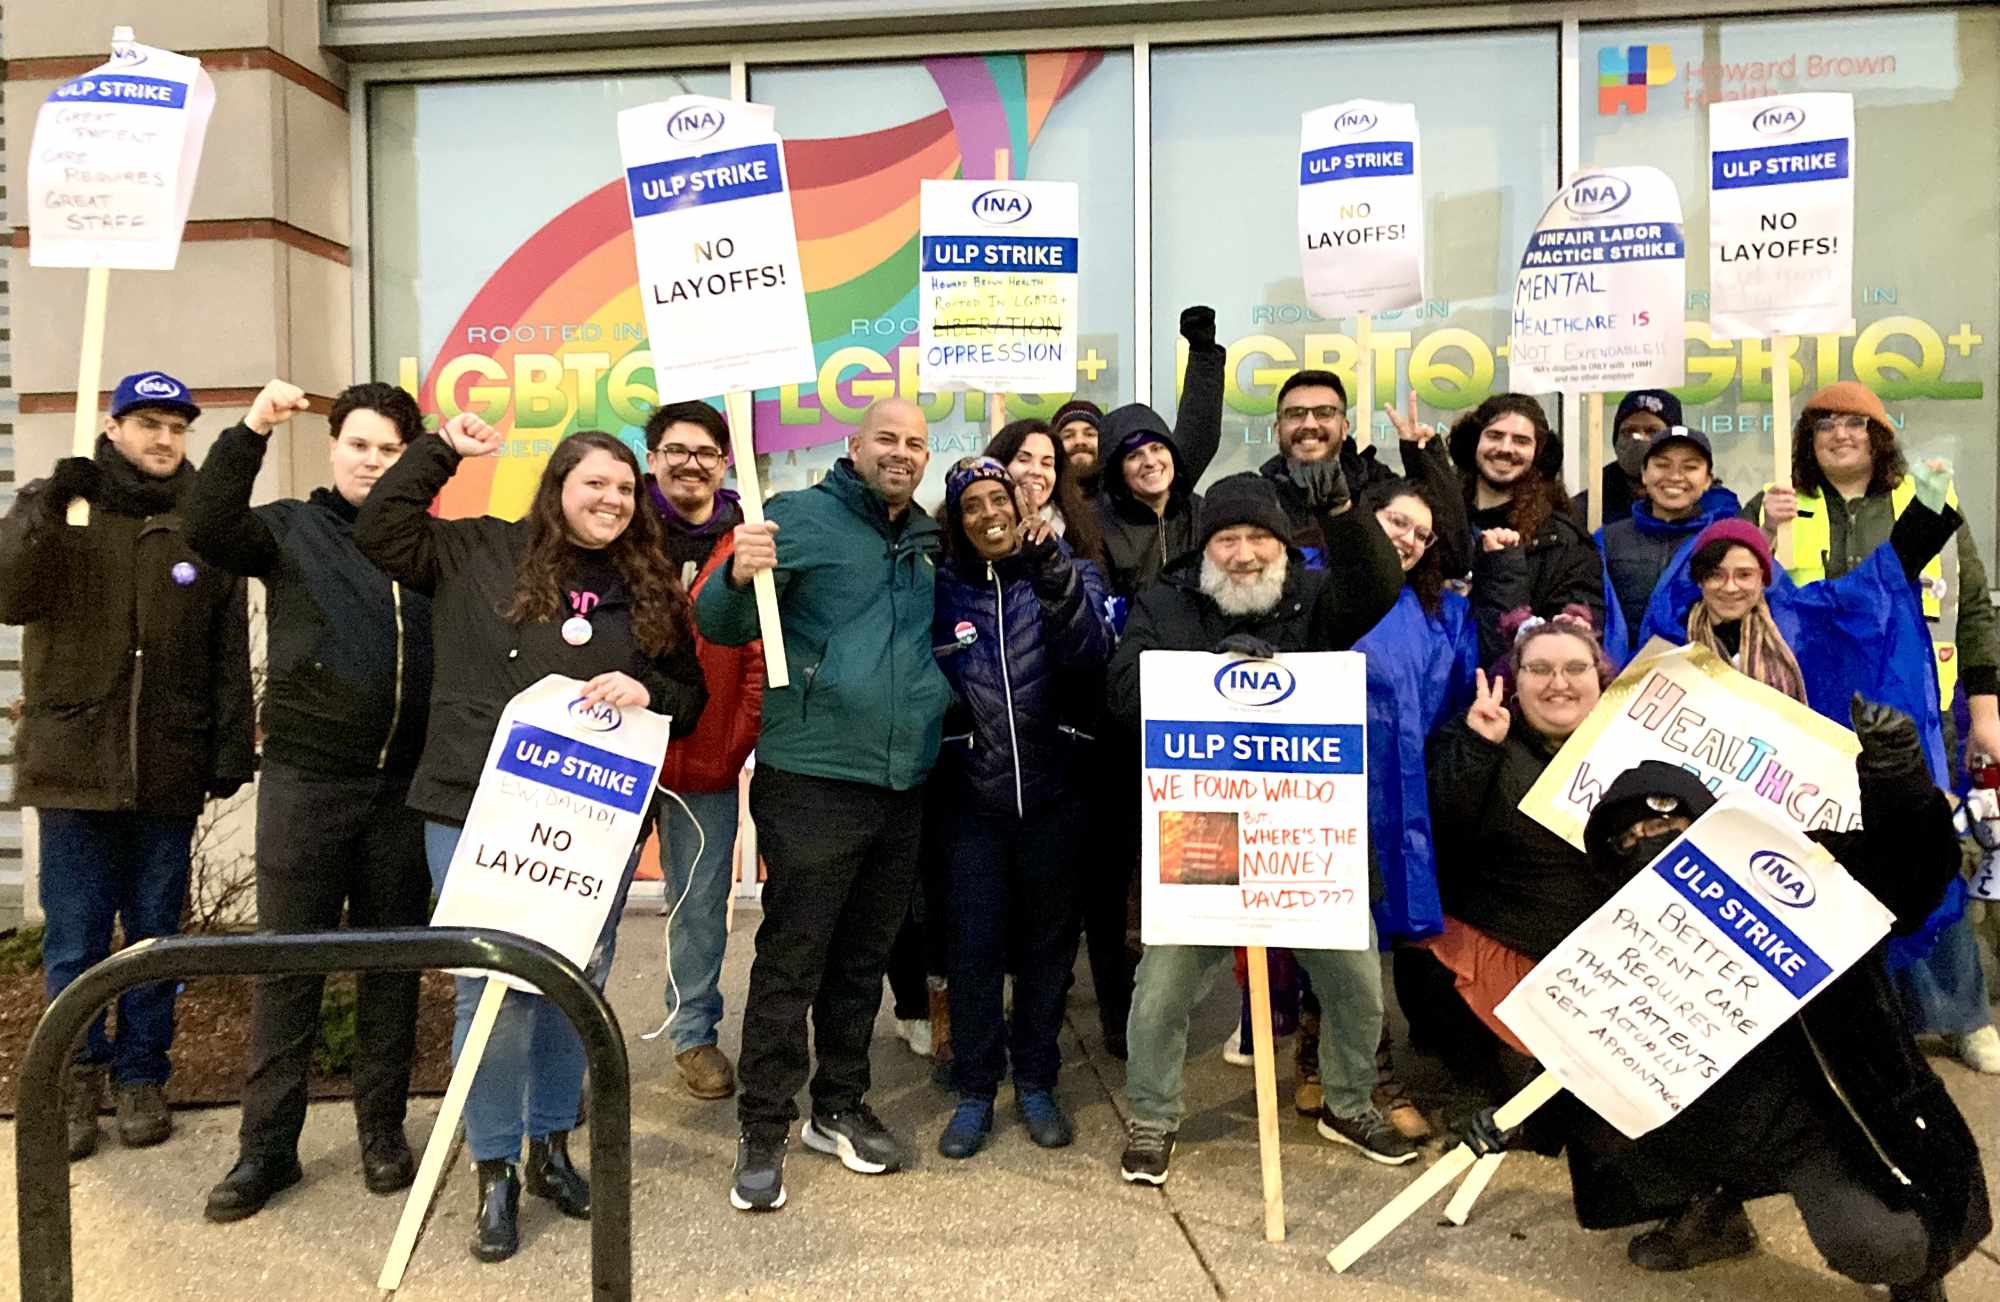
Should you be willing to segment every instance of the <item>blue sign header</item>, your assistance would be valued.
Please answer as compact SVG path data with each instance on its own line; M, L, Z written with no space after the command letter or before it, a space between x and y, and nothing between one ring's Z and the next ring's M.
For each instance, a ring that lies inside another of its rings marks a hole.
M1737 150L1718 151L1712 155L1712 186L1714 190L1842 179L1849 176L1851 139L1840 138Z
M1339 180L1414 174L1415 168L1415 145L1409 141L1376 141L1347 143L1305 151L1301 155L1300 184L1305 185Z
M1312 724L1152 721L1145 725L1144 764L1147 768L1166 769L1360 775L1365 771L1362 724Z
M1683 838L1658 860L1654 870L1750 956L1796 998L1803 1000L1831 975L1831 967L1692 842Z
M126 74L102 74L73 80L58 87L51 98L66 102L98 102L147 105L173 109L185 108L187 85L178 82Z
M504 772L628 812L642 813L650 801L653 767L643 762L622 756L526 723L513 723L496 767Z
M777 144L767 143L628 168L627 175L632 210L635 218L691 207L784 192Z
M926 272L947 271L1034 272L1074 274L1078 269L1078 238L1071 237L990 236L926 236L921 244L921 269Z

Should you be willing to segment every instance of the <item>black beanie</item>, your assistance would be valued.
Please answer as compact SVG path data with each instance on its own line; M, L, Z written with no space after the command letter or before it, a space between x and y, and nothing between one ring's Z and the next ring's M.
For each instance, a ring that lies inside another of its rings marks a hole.
M1199 545L1204 547L1213 536L1224 529L1241 525L1255 525L1267 530L1280 540L1289 542L1291 527L1272 482L1255 472L1243 472L1220 479L1206 491L1202 504Z
M1600 797L1587 822L1584 834L1586 850L1594 859L1606 851L1613 839L1649 814L1684 813L1693 821L1712 809L1717 799L1697 775L1682 767L1661 761L1647 760L1619 775ZM1664 810L1648 801L1673 802Z

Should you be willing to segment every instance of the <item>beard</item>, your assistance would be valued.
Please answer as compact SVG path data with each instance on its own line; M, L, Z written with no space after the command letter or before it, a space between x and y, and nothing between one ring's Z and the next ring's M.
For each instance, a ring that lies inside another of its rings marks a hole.
M1230 616L1262 615L1275 608L1282 594L1288 569L1288 555L1281 553L1276 561L1265 567L1259 578L1249 581L1234 579L1206 556L1201 561L1199 584L1201 591L1212 599L1223 613Z

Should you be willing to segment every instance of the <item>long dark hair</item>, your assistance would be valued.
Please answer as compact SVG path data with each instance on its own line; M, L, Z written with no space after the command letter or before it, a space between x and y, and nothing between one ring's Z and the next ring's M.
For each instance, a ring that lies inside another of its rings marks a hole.
M1032 418L1010 422L992 437L983 454L1009 466L1029 434L1040 433L1048 438L1054 450L1055 485L1052 499L1063 517L1065 526L1064 541L1074 556L1092 561L1102 569L1107 566L1102 533L1094 512L1084 497L1082 488L1069 466L1069 461L1060 439L1055 436L1048 422Z
M691 629L689 598L664 551L662 530L657 516L643 497L643 474L633 451L615 436L598 431L578 431L558 443L542 475L527 514L532 526L529 544L518 565L515 592L502 617L515 624L554 621L563 611L563 582L575 566L575 550L561 509L564 481L591 452L604 450L632 470L635 488L634 510L625 530L603 550L629 589L632 602L631 624L635 641L648 656L659 657L673 648Z
M1822 497L1830 486L1817 460L1814 422L1823 417L1844 414L1816 408L1806 408L1797 419L1793 433L1792 478L1797 492ZM1866 492L1870 495L1886 493L1898 486L1909 470L1893 429L1871 417L1866 416L1872 469Z
M1417 597L1426 614L1435 616L1440 609L1445 580L1441 553L1435 536L1417 563L1404 576L1404 581ZM1402 497L1411 497L1423 502L1432 514L1434 528L1442 512L1435 494L1428 486L1409 479L1393 478L1374 483L1363 492L1359 508L1370 515Z
M1478 474L1475 451L1480 433L1497 418L1510 414L1523 416L1531 423L1535 438L1535 453L1513 488L1507 527L1519 534L1523 548L1531 545L1545 523L1557 512L1568 512L1568 496L1561 478L1559 443L1539 402L1527 394L1496 393L1454 422L1447 441L1452 456L1464 471L1465 501L1469 511L1475 503Z

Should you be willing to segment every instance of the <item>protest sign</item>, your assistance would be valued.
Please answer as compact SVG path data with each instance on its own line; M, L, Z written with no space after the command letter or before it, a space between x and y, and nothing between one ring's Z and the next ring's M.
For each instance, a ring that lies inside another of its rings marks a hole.
M1301 267L1307 302L1314 312L1329 316L1388 311L1416 305L1423 300L1423 209L1416 110L1412 104L1353 100L1305 112L1301 120L1298 214Z
M1582 850L1583 828L1599 796L1619 774L1645 760L1659 760L1689 769L1721 796L1740 791L1764 804L1774 817L1800 832L1818 829L1846 830L1860 825L1859 794L1854 762L1860 746L1853 733L1780 693L1736 671L1704 646L1669 647L1655 638L1604 693L1598 705L1562 747L1520 803L1520 810Z
M1562 1085L1625 1135L1634 1139L1671 1120L1885 936L1894 917L1826 852L1752 794L1728 794L1564 940L1498 1004L1497 1013Z
M1571 179L1544 211L1524 253L1514 292L1509 357L1511 387L1523 393L1565 388L1597 393L1634 388L1672 388L1685 382L1685 254L1679 198L1669 177L1650 166L1593 169Z
M1852 280L1854 213L1854 114L1851 94L1824 92L1710 103L1710 329L1717 339L1729 340L1776 335L1837 334L1853 331Z
M1143 731L1142 934L1146 944L1241 945L1354 950L1368 947L1367 798L1365 767L1365 658L1355 652L1290 654L1269 661L1199 653L1148 651L1141 658Z
M1068 393L1076 387L1079 235L1078 187L1072 182L924 180L920 183L919 385L927 393L971 388L1001 393Z

